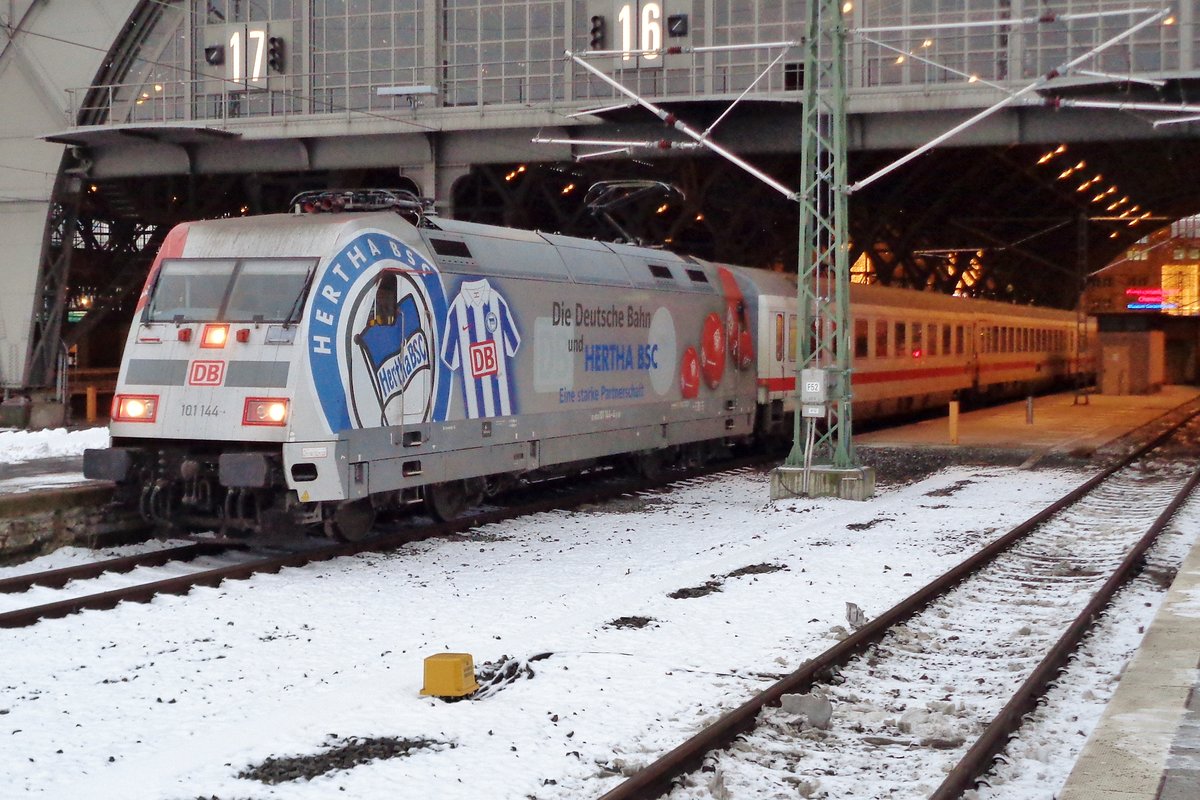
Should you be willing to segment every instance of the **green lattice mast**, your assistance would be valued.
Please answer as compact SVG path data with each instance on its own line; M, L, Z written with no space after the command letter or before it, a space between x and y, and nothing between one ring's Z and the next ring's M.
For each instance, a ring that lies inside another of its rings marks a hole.
M814 0L809 8L805 39L800 207L800 227L797 301L798 311L797 406L793 447L785 465L795 467L823 464L842 470L859 466L852 444L850 354L849 265L847 226L848 185L845 59L846 27L840 0ZM802 417L802 370L824 369L829 391L823 407L810 406ZM816 425L818 409L827 423L822 431Z

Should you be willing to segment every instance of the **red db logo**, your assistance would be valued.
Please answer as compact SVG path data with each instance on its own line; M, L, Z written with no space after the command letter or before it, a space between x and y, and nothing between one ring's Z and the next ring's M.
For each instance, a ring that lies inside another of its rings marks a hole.
M225 365L225 361L204 361L199 360L191 362L189 370L188 385L209 386L219 386L222 382Z
M498 373L498 362L495 341L487 340L470 346L470 356L472 377L477 378Z

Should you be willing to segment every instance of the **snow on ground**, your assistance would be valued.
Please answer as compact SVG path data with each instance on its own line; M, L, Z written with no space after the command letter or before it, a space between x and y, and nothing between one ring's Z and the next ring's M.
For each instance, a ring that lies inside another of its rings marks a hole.
M6 792L29 797L150 798L393 798L594 798L740 702L833 644L849 600L874 616L1084 479L1080 472L957 467L859 503L824 498L769 502L767 475L749 472L584 511L550 513L478 529L460 540L422 542L393 553L342 559L136 605L44 622L30 629L0 631L0 769ZM407 755L274 785L239 776L270 757L317 755L351 737L398 737L432 741ZM477 665L514 656L532 671L482 699L451 703L420 696L423 658L446 651L472 653ZM63 552L29 564L33 570L80 557ZM742 568L767 564L785 569L730 576Z
M44 458L82 455L84 450L90 448L104 448L109 446L109 433L107 428L100 427L75 431L69 431L63 428L32 431L0 429L0 464L10 464Z

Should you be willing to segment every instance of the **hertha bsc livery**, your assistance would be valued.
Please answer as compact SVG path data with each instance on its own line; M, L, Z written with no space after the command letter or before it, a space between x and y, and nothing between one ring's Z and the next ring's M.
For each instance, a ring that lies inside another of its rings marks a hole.
M381 425L398 424L400 419L391 420L388 415L396 416L396 411L389 408L399 405L399 413L403 414L403 395L418 375L431 369L429 335L422 325L422 317L413 296L405 296L398 302L394 323L372 325L355 337L371 369L382 413Z
M507 302L485 279L462 282L458 295L450 306L442 338L441 360L451 370L460 370L466 418L476 418L511 415L516 411L509 374L508 360L516 354L521 342L518 331Z
M439 272L428 259L390 234L373 230L360 233L339 249L311 290L313 300L308 313L308 356L316 395L330 431L446 420L450 394L449 374L443 379L433 360L437 347L437 334L446 314L446 300ZM381 294L386 280L388 292Z

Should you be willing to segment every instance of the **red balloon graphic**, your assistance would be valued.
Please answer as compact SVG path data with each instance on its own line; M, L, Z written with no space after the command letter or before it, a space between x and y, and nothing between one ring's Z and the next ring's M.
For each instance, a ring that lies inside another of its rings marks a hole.
M700 377L699 359L695 348L688 346L682 357L680 379L681 391L683 399L693 399L698 396Z
M739 343L735 353L737 364L739 370L744 370L750 367L753 361L753 340L749 330L741 330L739 338Z
M710 313L705 319L703 327L701 346L701 372L708 387L713 390L719 386L725 368L725 332L719 316L715 313Z

